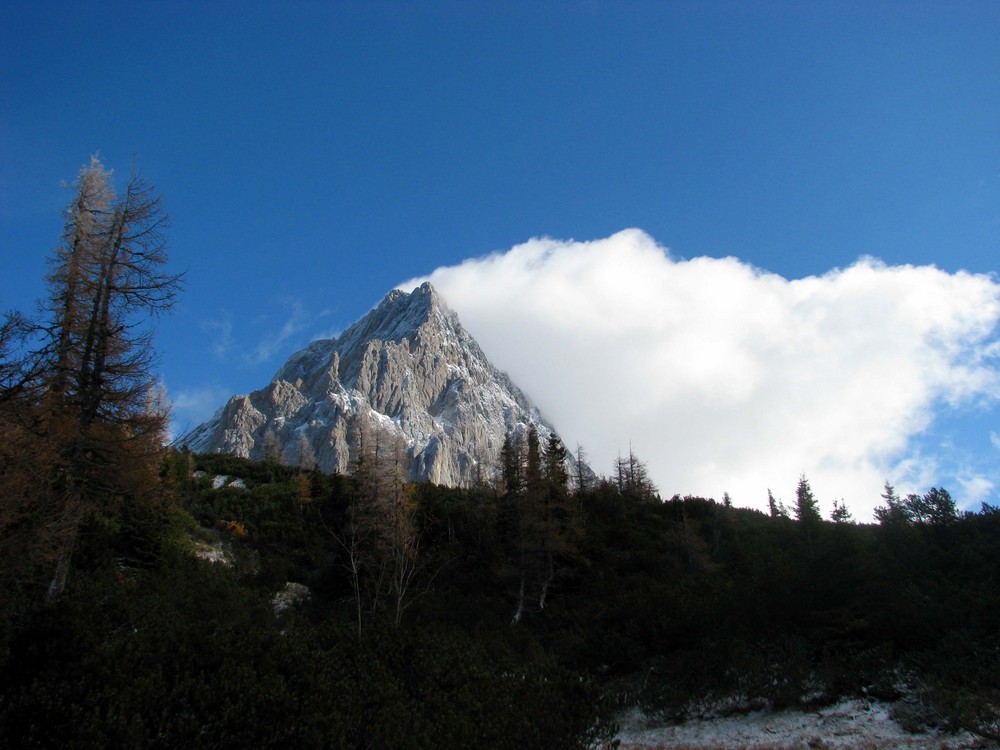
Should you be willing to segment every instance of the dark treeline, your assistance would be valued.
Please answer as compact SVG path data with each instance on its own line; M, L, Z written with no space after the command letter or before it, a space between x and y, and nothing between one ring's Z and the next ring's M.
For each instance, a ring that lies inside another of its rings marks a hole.
M391 451L370 451L350 477L266 463L174 452L164 460L160 481L175 501L126 505L94 514L81 525L67 589L54 601L24 587L7 602L0 667L0 739L13 746L541 747L582 747L612 732L614 711L633 704L680 719L713 702L741 708L817 705L849 696L895 699L906 684L919 690L930 721L995 733L1000 619L1000 513L995 509L931 520L887 512L877 526L775 517L702 498L658 499L650 485L603 479L575 491L552 459L562 447L554 441L511 456L498 484L462 489L396 482ZM306 585L311 595L277 614L272 600L290 581ZM223 550L227 562L208 562L196 554L211 547ZM242 479L242 486L212 487L216 475Z

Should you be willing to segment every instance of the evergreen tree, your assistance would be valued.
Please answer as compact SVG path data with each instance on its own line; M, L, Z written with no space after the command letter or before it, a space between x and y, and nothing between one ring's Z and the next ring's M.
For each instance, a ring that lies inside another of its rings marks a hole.
M589 475L586 452L582 445L578 444L574 457L574 474L575 488L578 493L586 493L589 489L590 480Z
M543 470L545 486L544 503L540 510L540 551L544 568L538 607L544 608L548 592L562 562L576 556L581 529L577 506L572 501L569 490L569 478L567 470L568 452L556 433L550 433L543 454Z
M541 517L545 500L545 491L539 438L536 426L532 423L529 427L527 435L523 480L523 492L517 496L517 513L518 527L517 544L518 588L517 603L512 622L517 625L523 617L527 586L530 578L534 578L543 532Z
M569 479L567 468L568 452L557 435L553 431L547 439L543 454L543 468L545 481L552 487L558 488L560 492L567 492Z
M822 521L818 505L804 472L800 476L796 491L796 499L795 516L796 520L804 524L814 524Z
M525 478L526 489L529 494L539 492L543 484L542 459L539 437L537 427L533 424L528 428L525 468Z
M515 624L522 619L528 590L538 591L538 609L545 609L550 588L564 561L575 555L579 533L578 513L569 491L569 477L567 469L568 453L557 435L551 433L542 449L537 429L533 424L527 432L523 492L517 496L518 541L517 548L518 586L517 605L513 620Z
M781 501L777 501L774 497L772 491L768 488L768 499L769 511L771 518L788 518L788 512L786 507Z
M893 486L886 480L884 486L884 490L881 496L885 501L885 505L876 507L873 512L875 518L881 525L906 524L912 522L912 512L907 503L898 496Z
M922 496L916 495L908 495L906 505L910 518L916 522L937 525L946 525L954 522L958 517L957 506L946 489L933 487Z
M831 512L831 520L837 523L849 523L853 521L853 516L847 508L843 499L839 500L833 500L833 508Z
M504 493L509 496L517 495L521 491L523 479L521 452L513 433L508 433L505 437L501 449L501 473Z

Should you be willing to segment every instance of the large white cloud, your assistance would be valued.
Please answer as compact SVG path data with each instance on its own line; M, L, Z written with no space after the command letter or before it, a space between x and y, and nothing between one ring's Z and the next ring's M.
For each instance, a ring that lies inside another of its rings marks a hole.
M506 251L441 269L402 288L427 280L436 286L494 362L529 393L571 447L581 442L598 471L609 472L615 457L633 448L648 465L662 492L720 497L727 490L738 505L765 508L768 488L790 503L799 474L806 473L825 511L834 497L846 499L857 518L869 519L886 477L905 487L935 480L934 458L914 455L910 440L928 428L938 408L997 396L998 379L989 357L989 341L1000 314L1000 287L989 276L944 272L933 267L888 267L870 257L820 276L790 281L732 258L675 260L647 234L633 228L591 243L537 238ZM986 480L975 476L968 481L982 492Z

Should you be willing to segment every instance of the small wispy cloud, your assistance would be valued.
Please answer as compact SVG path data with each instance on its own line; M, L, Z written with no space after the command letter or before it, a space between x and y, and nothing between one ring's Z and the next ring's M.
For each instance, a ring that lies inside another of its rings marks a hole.
M969 507L987 500L991 495L995 488L994 482L987 478L981 475L975 475L956 478L962 488L962 506Z
M209 346L211 352L217 359L226 360L234 348L232 316L228 311L223 311L222 318L218 320L207 320L202 323L202 328L210 334L211 338Z
M291 311L280 328L267 334L255 345L250 356L251 360L254 364L261 364L271 361L278 353L287 353L287 346L306 326L314 317L309 315L298 301L290 301Z
M175 393L167 392L171 407L171 422L170 431L172 438L178 437L211 418L217 409L224 405L232 394L227 389L220 386L206 386L179 390Z
M213 357L245 372L255 372L258 367L284 358L318 338L331 338L340 333L337 329L321 331L309 337L304 332L318 327L334 312L327 308L312 314L299 300L283 299L270 306L280 309L280 315L267 311L244 327L234 324L234 316L229 310L222 310L216 318L203 321L200 328L207 333L207 346ZM175 437L184 434L207 420L233 395L234 391L217 384L185 389L169 394L172 410L171 434ZM261 382L252 387L261 387L265 383ZM248 336L252 330L256 338Z
M272 312L263 313L243 331L234 324L232 313L224 309L217 318L204 321L200 327L209 334L208 348L215 358L237 366L252 367L268 363L289 355L298 347L304 346L318 338L329 338L340 333L340 329L321 330L310 337L302 334L306 331L317 327L332 314L328 308L313 314L299 300L285 299L272 305L281 308L281 317ZM249 337L251 331L257 336L254 340Z
M335 326L337 325L317 330L310 336L310 341L333 339L337 338L342 334L345 329L344 326Z

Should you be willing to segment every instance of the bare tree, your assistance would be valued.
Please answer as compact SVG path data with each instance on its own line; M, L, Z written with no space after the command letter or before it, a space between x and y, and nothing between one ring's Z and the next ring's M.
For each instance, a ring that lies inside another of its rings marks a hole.
M335 537L345 556L344 567L350 576L355 602L356 625L361 634L365 612L371 616L388 610L394 624L398 626L417 592L416 583L424 562L420 555L420 532L415 504L406 481L408 471L405 447L399 438L388 436L360 416L355 425L353 473L354 487L348 517L343 531Z
M616 480L619 492L626 499L649 502L659 501L658 491L649 476L646 464L638 458L630 446L629 454L626 458L619 457L615 463Z
M55 460L49 464L47 492L59 500L65 532L48 596L57 596L65 586L79 523L85 509L107 495L136 496L155 484L168 415L156 400L150 321L171 308L180 290L182 275L166 272L165 231L168 223L159 198L137 171L133 171L121 196L115 196L110 175L95 157L82 169L74 186L75 194L67 209L63 238L49 262L48 294L35 321L8 315L2 336L21 333L26 351L2 364L2 400L13 403L11 412L51 446Z
M381 526L379 535L382 542L383 552L390 564L390 591L393 602L393 617L395 625L399 626L403 614L412 601L414 581L421 567L420 553L420 535L415 504L412 499L406 482L407 472L406 452L401 440L397 437L383 457L381 475L383 480L378 500L380 507Z
M25 389L33 382L37 380L37 366L34 361L21 355L20 350L33 334L35 325L19 311L12 311L5 314L3 322L0 326L0 405L25 397Z
M301 471L311 471L316 468L317 464L316 456L308 439L304 433L300 432L297 437L289 452L289 464L296 467ZM267 450L267 438L265 435L265 454Z
M263 437L263 446L262 459L267 462L276 463L281 463L282 457L282 453L279 438L272 427L268 427Z

